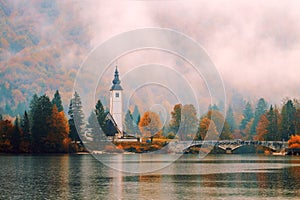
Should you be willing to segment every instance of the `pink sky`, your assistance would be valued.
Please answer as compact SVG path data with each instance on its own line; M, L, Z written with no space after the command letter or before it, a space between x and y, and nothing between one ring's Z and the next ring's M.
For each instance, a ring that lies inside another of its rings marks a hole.
M216 1L189 1L89 1L79 2L80 16L84 20L89 20L92 37L91 42L93 47L115 35L132 29L147 27L159 27L170 28L181 32L193 38L205 48L222 76L227 88L232 88L238 91L246 97L251 96L256 98L263 97L277 103L285 97L300 98L300 82L299 78L300 70L300 1L230 1L226 0Z

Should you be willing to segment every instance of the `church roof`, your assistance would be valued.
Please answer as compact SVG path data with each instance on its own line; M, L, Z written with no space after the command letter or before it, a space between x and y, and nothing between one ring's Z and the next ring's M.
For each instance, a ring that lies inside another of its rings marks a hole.
M117 67L118 66L116 66L114 78L112 82L113 84L111 88L111 92L113 90L123 90L120 84L121 82L119 78L119 73Z

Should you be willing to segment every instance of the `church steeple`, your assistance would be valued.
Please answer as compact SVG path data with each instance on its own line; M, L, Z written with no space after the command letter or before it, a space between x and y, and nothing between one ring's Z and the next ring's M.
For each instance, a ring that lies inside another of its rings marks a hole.
M118 66L116 66L114 78L112 82L113 84L111 88L111 92L113 90L123 90L120 84L121 82L119 78L119 73L117 67Z

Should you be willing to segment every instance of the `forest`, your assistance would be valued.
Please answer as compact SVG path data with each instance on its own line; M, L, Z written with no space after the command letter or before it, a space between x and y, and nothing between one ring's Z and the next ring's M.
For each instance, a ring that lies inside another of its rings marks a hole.
M146 138L153 138L188 140L201 140L206 139L208 130L221 140L240 139L245 140L266 141L288 141L291 148L300 148L300 105L297 100L287 99L281 108L275 105L270 105L262 98L257 101L254 110L248 101L244 107L241 120L236 120L236 115L231 106L229 106L224 117L217 105L209 106L207 113L198 118L196 108L191 104L186 105L178 104L174 105L173 109L170 113L170 121L163 125L160 115L152 111L147 111L141 114L137 105L132 111L129 109L124 117L125 133L132 136ZM79 94L76 91L70 101L68 111L65 113L59 91L57 89L51 101L47 95L33 95L28 112L26 110L23 115L14 118L7 115L0 115L0 152L7 153L70 153L85 150L81 140L86 134L95 139L99 132L96 128L101 128L106 135L109 131L107 127L108 120L106 117L108 111L103 105L100 99L86 122Z

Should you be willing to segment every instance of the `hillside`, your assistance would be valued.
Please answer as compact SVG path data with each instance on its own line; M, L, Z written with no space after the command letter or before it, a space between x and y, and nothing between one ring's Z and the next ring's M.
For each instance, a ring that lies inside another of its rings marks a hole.
M34 93L41 94L45 93L49 94L53 94L56 89L59 89L66 103L71 95L73 86L73 82L78 68L89 48L89 37L87 25L81 22L76 14L76 6L70 2L50 1L40 1L36 0L28 2L26 1L17 1L0 0L0 22L1 26L0 39L0 107L2 111L7 114L14 115L24 111Z

